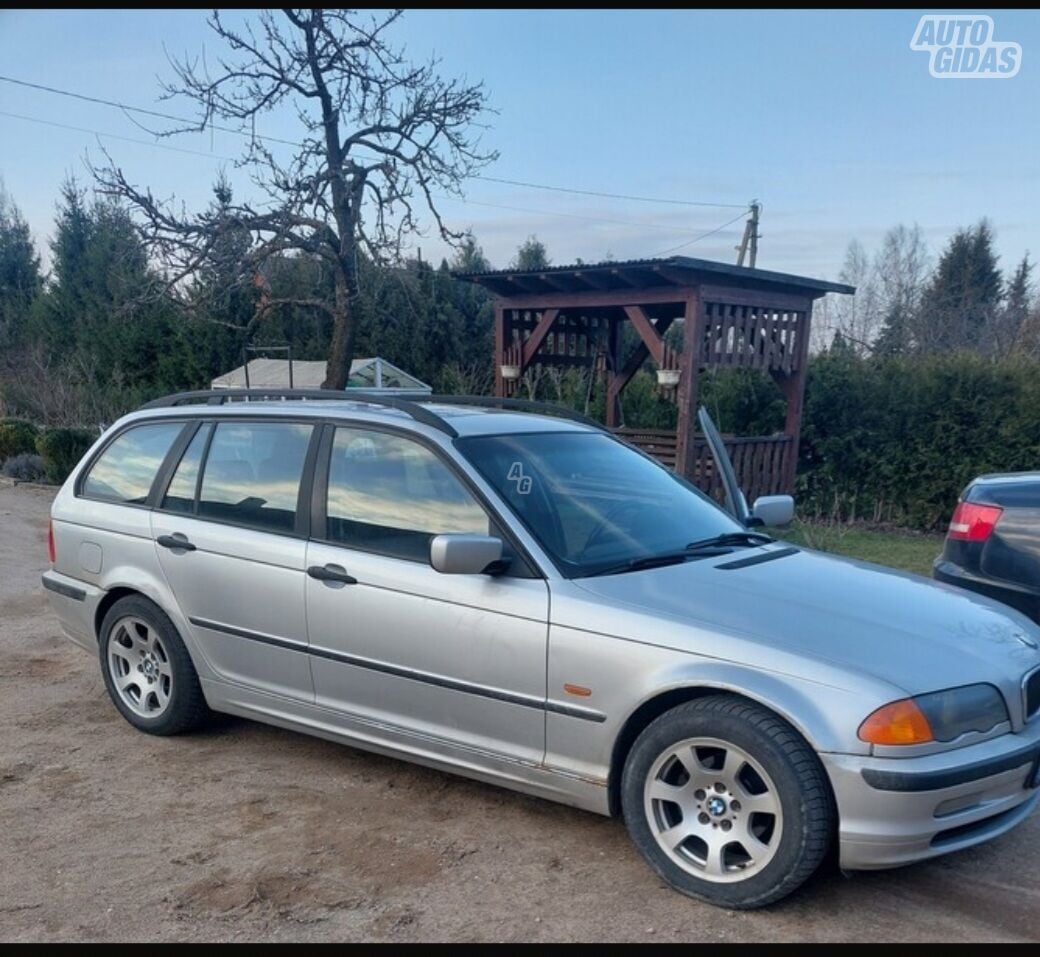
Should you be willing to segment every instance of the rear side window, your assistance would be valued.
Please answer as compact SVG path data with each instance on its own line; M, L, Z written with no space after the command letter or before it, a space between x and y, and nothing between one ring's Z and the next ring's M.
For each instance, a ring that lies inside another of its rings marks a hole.
M301 479L313 426L295 423L217 423L204 467L197 515L264 529L290 531L294 528Z
M433 452L416 442L395 435L351 428L337 428L330 458L327 505L327 540L391 556L421 561L429 560L429 541L435 534L463 532L489 534L489 519L484 509Z
M165 457L184 426L184 422L167 422L132 427L121 434L110 444L92 466L81 487L82 494L89 497L127 504L145 504L153 482Z
M1040 480L1034 479L1029 481L1009 482L977 483L971 489L965 500L979 503L996 505L1006 508L1040 508Z

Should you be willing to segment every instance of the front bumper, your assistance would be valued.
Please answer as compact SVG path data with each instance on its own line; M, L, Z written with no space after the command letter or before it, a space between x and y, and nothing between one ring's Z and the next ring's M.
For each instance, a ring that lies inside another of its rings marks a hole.
M42 582L52 610L58 618L66 637L85 649L97 653L97 644L94 625L97 608L105 592L95 586L59 573L52 569L43 573Z
M833 787L839 814L840 865L844 870L879 869L911 863L968 847L1005 833L1026 818L1040 800L1040 789L1036 785L1036 770L1040 755L1040 721L1034 721L1020 733L1002 735L989 741L943 753L913 758L883 758L827 753L820 755Z

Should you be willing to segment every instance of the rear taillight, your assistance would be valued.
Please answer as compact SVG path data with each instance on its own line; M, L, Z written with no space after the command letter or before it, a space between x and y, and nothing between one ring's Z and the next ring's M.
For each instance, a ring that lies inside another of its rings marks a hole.
M951 520L948 531L948 537L957 540L976 542L985 541L990 536L1002 513L1002 507L966 502L960 502L957 507Z
M56 560L56 552L53 525L53 522L51 521L48 526L47 546L48 556L48 560L51 565L55 564Z

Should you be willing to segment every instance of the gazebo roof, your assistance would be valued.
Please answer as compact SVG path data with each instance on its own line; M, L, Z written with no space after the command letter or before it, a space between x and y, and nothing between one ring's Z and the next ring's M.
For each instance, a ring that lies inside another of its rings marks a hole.
M816 298L828 293L855 294L855 287L813 278L683 256L565 265L531 270L508 269L454 274L458 279L479 284L501 297L625 291L673 286L678 288L707 283L737 289L749 289L797 294Z

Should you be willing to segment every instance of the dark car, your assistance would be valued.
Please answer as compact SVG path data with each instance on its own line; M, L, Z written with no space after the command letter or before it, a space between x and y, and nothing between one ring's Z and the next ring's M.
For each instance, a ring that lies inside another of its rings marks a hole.
M1040 472L983 475L974 479L962 494L950 523L943 551L933 566L933 578L981 593L1012 606L1040 623Z

